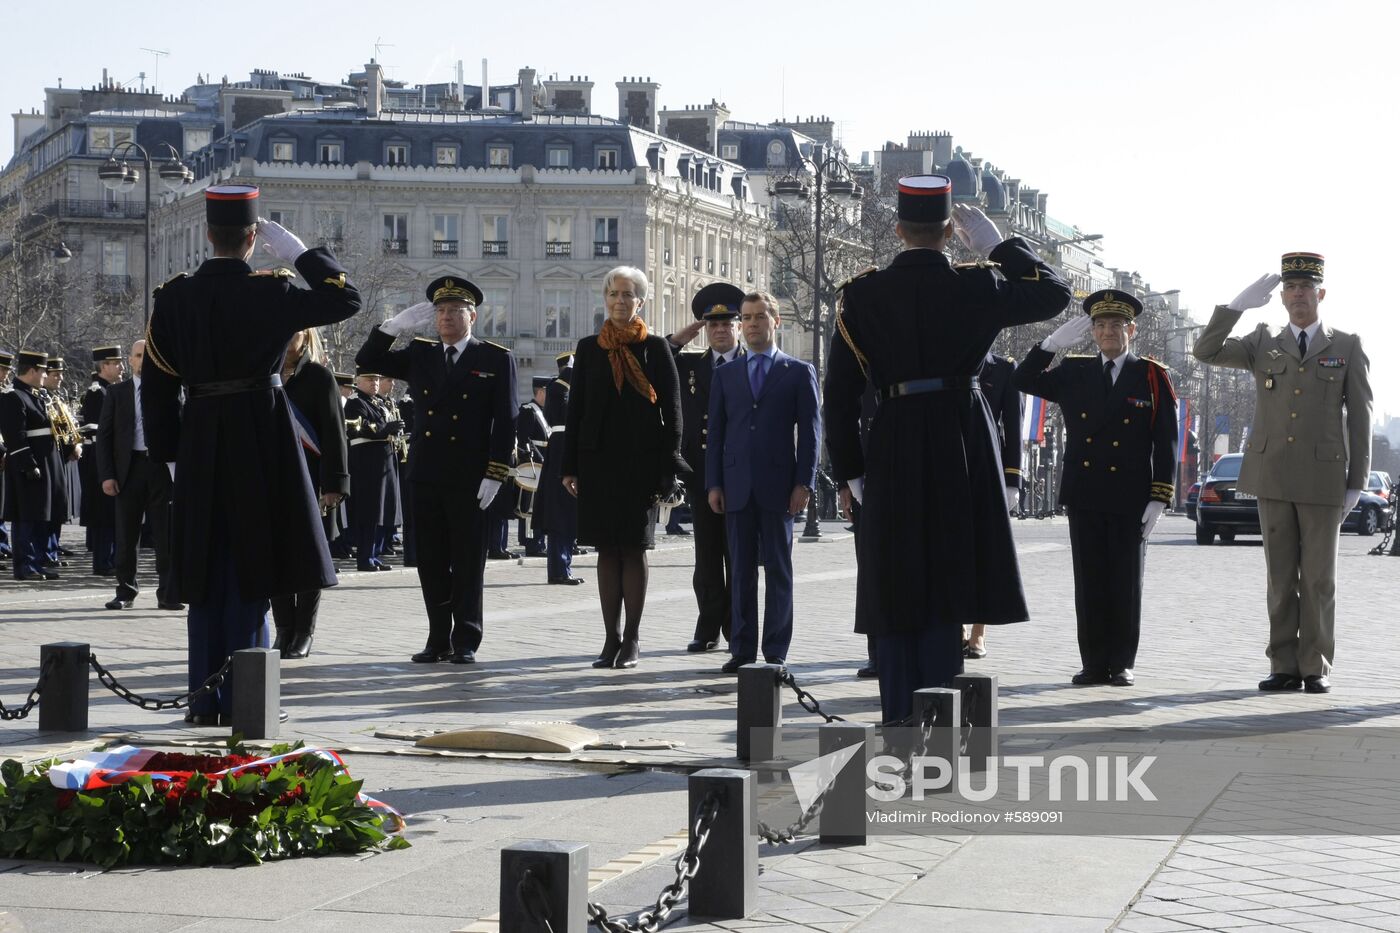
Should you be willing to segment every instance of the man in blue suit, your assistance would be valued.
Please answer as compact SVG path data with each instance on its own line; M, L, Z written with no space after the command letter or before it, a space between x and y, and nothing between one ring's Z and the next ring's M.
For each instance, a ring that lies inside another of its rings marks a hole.
M728 365L715 370L711 391L706 468L709 506L724 517L733 573L731 658L721 669L728 674L757 659L759 644L757 606L758 562L764 565L766 588L762 652L765 662L784 664L792 634L792 549L793 517L807 505L815 479L820 432L818 392L814 367L777 350L773 340L780 321L778 300L764 291L745 294L740 313L741 329L748 351L744 365Z

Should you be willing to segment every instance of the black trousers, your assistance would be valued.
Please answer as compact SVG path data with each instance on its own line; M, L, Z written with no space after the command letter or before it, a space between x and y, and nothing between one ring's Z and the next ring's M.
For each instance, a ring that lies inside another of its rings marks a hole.
M1068 512L1075 590L1078 639L1083 669L1090 672L1113 673L1134 667L1139 641L1145 543L1142 538L1142 525L1137 517L1073 507Z
M699 611L694 637L698 641L717 641L721 633L728 642L731 631L731 588L732 572L727 542L725 517L711 510L703 491L697 490L692 511L695 563L692 581Z
M433 650L476 651L483 635L483 585L487 545L487 518L477 504L477 484L468 482L430 483L413 483L413 496L418 572L429 624L428 647Z
M125 486L121 487L115 503L116 523L115 563L118 598L131 600L140 592L136 580L137 557L144 519L149 517L153 528L158 580L157 600L162 603L174 603L180 601L168 589L170 550L169 504L173 486L166 464L151 461L145 452L133 451Z

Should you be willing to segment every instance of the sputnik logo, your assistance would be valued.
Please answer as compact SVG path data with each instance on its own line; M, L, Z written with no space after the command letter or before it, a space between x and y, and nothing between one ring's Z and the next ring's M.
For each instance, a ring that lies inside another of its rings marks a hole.
M835 780L841 771L864 745L863 741L790 768L788 773L800 806L804 813Z

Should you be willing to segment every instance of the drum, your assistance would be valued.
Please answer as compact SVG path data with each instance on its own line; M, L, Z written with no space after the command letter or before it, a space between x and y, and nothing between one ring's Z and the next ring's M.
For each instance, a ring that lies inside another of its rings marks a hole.
M518 518L529 519L533 510L534 497L538 489L542 470L542 464L531 462L525 462L512 469L511 474L516 492L515 512Z

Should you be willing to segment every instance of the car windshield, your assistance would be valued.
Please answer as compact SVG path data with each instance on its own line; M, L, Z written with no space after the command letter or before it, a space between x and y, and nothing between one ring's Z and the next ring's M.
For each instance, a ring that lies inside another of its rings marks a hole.
M1213 467L1209 477L1210 480L1230 480L1239 478L1242 457L1222 457Z

